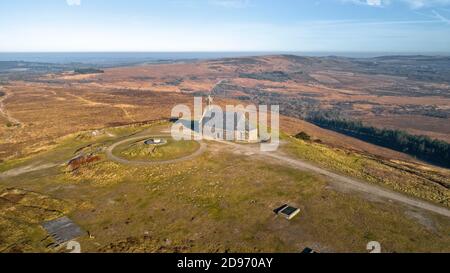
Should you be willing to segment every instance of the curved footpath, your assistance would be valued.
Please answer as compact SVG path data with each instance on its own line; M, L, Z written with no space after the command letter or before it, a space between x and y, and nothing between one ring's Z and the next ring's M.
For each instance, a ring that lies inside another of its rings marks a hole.
M172 164L181 162L192 159L202 154L206 149L206 144L203 142L197 142L200 144L200 148L192 154L190 155L175 159L169 160L160 161L128 160L114 155L113 153L114 149L123 144L130 142L144 139L149 138L165 138L172 137L169 135L142 135L137 137L129 138L123 140L115 143L109 147L107 149L105 152L108 159L115 162L126 165L137 166L147 166L162 164Z
M445 216L450 218L450 210L444 207L397 192L375 185L360 181L356 179L324 169L313 164L289 156L280 152L266 153L260 152L259 148L246 146L224 141L217 141L225 144L233 146L250 155L258 156L275 159L275 162L289 165L296 169L309 171L326 176L334 182L353 190L380 197L432 212ZM139 166L148 166L160 164L170 164L177 163L195 158L202 154L208 148L203 141L199 141L200 147L197 151L190 155L176 159L163 161L132 161L118 157L113 154L113 150L121 144L133 141L148 138L163 137L170 137L170 135L143 135L125 139L114 144L107 148L106 155L108 159L121 164ZM29 166L13 169L0 174L0 178L15 176L25 173L52 167L57 166L54 164L50 164L39 166Z
M8 112L4 103L10 96L10 93L7 93L2 90L4 90L2 86L0 86L0 92L4 92L5 94L4 96L0 97L0 115L4 116L4 117L8 122L21 126L21 122L17 119L11 116Z
M258 155L264 157L273 159L280 164L286 164L296 169L310 171L325 176L332 181L353 190L380 197L432 212L445 216L450 218L450 210L444 207L437 205L435 205L429 202L405 195L401 193L375 185L360 181L356 179L330 171L314 165L305 161L291 157L281 152L261 152L258 148L246 146L224 141L219 142L236 147L242 151L252 155Z

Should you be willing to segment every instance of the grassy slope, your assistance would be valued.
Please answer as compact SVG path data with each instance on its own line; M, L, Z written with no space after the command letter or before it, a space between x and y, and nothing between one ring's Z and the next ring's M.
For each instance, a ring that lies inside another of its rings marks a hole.
M53 242L47 236L45 231L38 224L60 217L69 212L72 208L70 203L65 201L52 198L38 193L15 189L0 190L0 252L42 252L49 251L45 247Z
M285 136L288 143L284 149L289 153L295 156L315 163L320 166L376 184L380 185L417 197L440 204L447 207L450 207L450 191L448 187L450 184L450 173L448 170L399 161L391 161L375 157L365 154L353 152L339 148L331 148L320 143L308 142Z
M115 149L114 154L123 158L131 160L138 160L161 161L170 160L183 157L189 155L193 153L201 147L197 142L193 141L175 141L171 139L167 139L167 144L156 146L146 145L142 143L142 141L127 143L119 146Z
M212 252L228 251L297 252L305 247L312 247L321 251L348 251L365 252L365 246L369 240L380 240L384 251L448 251L450 226L448 219L433 215L421 215L424 223L404 214L403 208L394 205L367 201L357 196L337 192L329 188L323 179L314 175L235 154L230 151L219 150L218 144L209 143L210 151L195 160L173 165L152 166L148 168L128 167L103 160L84 166L75 173L67 172L67 168L59 167L3 180L0 189L15 186L47 194L70 205L67 214L87 231L94 235L94 239L80 238L83 251ZM14 239L25 242L24 251L41 250L46 249L44 243L37 243L44 233L37 223L43 219L36 214L33 224L18 226ZM80 146L80 139L77 135L66 139L62 145L38 155L41 160L52 158L57 150L71 156ZM273 216L272 209L287 202L302 208L301 215L290 222ZM116 133L118 139L135 132L137 128L128 128ZM113 142L109 139L87 137L86 143ZM295 143L298 149L318 149L313 144ZM7 223L6 218L2 214L0 223ZM347 157L341 154L344 167ZM5 230L11 231L13 226L7 226ZM33 162L33 158L21 164Z

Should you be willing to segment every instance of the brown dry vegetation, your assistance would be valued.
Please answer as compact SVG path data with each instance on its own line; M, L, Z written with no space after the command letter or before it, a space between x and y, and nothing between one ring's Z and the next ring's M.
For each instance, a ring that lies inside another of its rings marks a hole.
M262 161L256 161L209 143L208 152L196 159L182 164L141 168L124 166L108 161L101 151L113 142L148 128L142 124L169 117L172 106L182 103L191 106L194 94L206 94L222 83L240 88L223 89L227 96L215 97L218 105L246 103L249 89L283 96L289 99L301 97L313 99L324 109L345 106L346 112L374 125L392 127L449 140L449 119L406 113L416 106L433 105L440 109L449 109L450 98L436 95L410 97L396 93L384 95L375 90L386 90L401 85L424 85L401 77L371 75L317 68L308 57L300 62L284 56L263 57L112 68L102 74L88 75L55 74L42 77L39 82L12 81L3 87L8 96L3 103L9 115L20 122L20 126L10 126L5 116L0 115L0 172L17 167L16 176L1 178L0 193L0 251L54 251L45 247L49 240L38 223L67 214L96 238L81 238L86 251L113 252L176 252L273 251L296 252L308 246L324 251L365 251L365 244L370 240L381 240L386 251L449 251L449 222L447 218L387 202L366 202L368 198L333 190L323 177ZM285 147L291 155L310 160L326 168L448 207L448 171L418 162L412 157L323 129L296 118L281 116L281 130L291 136L304 131L313 138L310 143L294 140ZM303 71L297 78L284 81L263 80L239 77L240 73L263 73L272 71ZM271 209L288 201L302 208L302 215L291 223L273 216ZM72 162L72 167L60 164L82 153L93 155ZM443 84L430 87L444 89L449 87ZM127 124L137 124L130 127L111 127ZM376 115L373 111L378 106L382 111ZM16 189L18 181L25 190ZM48 162L56 164L41 169Z
M0 213L0 251L11 252L25 251L64 252L64 248L54 248L40 224L44 221L66 215L91 235L78 238L84 252L297 252L306 247L312 247L321 252L365 252L367 241L376 240L382 243L384 252L448 251L448 232L450 223L446 217L383 200L373 200L361 194L344 192L335 189L335 184L323 177L294 169L266 159L243 155L239 150L220 143L207 142L208 150L198 158L173 164L144 167L122 165L107 160L103 157L98 161L82 164L76 172L67 171L68 166L58 166L28 174L3 179L0 188L0 196L9 199L7 203L0 202L4 214ZM87 152L122 139L136 132L147 130L157 135L168 128L167 124L160 126L129 126L108 129L106 133L113 133L116 137L93 136L92 132L76 134L59 140L56 148L21 163L26 165L36 161L53 158L55 152L69 157L80 152ZM301 208L301 214L291 221L275 216L272 210L286 202ZM9 189L19 181L23 190ZM302 143L300 149L316 149ZM352 159L342 153L340 160ZM48 208L58 213L47 213Z
M35 192L23 190L15 188L9 188L5 189L0 189L0 252L28 252L45 251L47 246L53 242L47 237L45 232L40 226L41 222L52 220L62 216L70 211L72 207L69 203L62 200L55 199Z
M378 94L376 90L404 84L413 85L406 78L378 75L370 75L316 68L312 60L305 58L300 61L284 56L269 56L264 57L153 65L145 65L107 69L104 74L82 75L54 74L43 77L40 82L11 82L4 88L10 96L4 102L9 114L22 123L22 127L8 126L2 116L3 126L0 126L0 158L25 155L58 137L82 130L108 127L112 125L126 124L170 117L170 109L177 103L192 104L192 94L206 94L221 81L234 86L253 89L294 98L301 97L314 99L325 109L330 109L341 103L348 103L346 112L374 125L407 130L412 133L423 134L449 141L449 119L423 116L412 116L408 113L392 114L390 110L407 105L434 105L440 109L450 106L450 99L438 96L428 96L412 97L393 95L386 96ZM412 159L406 156L312 126L308 123L291 118L282 118L282 128L293 134L303 130L327 143L374 154L402 159ZM240 73L261 73L267 71L303 71L303 75L298 79L279 82L268 80L259 80L239 77ZM247 95L243 92L235 90L229 93L227 98L217 99L220 103ZM384 112L376 116L372 111L375 107L382 108Z

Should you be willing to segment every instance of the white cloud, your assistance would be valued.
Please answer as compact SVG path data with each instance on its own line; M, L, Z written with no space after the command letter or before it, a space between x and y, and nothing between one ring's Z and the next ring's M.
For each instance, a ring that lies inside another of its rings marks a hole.
M408 4L411 8L415 9L431 7L450 6L450 0L402 0L402 2L404 2Z
M249 6L250 2L250 0L210 0L210 3L217 6L220 6L228 8L244 8Z
M380 6L382 5L382 1L380 0L367 0L367 4L371 6Z
M402 3L408 5L410 8L415 9L426 8L439 7L450 6L450 0L341 0L341 2L348 3L350 3L362 5L366 5L376 7L382 7L387 6L393 3Z
M342 2L347 3L351 3L361 5L366 5L376 7L382 7L390 4L390 0L341 0Z
M432 11L435 16L435 18L439 19L440 20L445 23L449 24L450 26L450 19L445 17L439 13L435 10Z
M80 6L81 4L81 0L66 0L66 3L70 6Z

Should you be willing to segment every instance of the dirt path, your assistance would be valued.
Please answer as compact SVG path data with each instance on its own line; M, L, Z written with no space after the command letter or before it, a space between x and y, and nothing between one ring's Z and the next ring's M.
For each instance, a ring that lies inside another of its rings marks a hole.
M312 164L289 156L279 151L269 153L260 151L259 146L252 146L233 143L224 141L214 140L227 146L232 146L235 150L248 156L253 156L263 160L272 159L273 164L279 164L288 165L296 169L310 171L328 177L331 181L349 189L390 200L439 214L450 218L450 210L428 202L410 197L397 192L364 182L339 174L321 168ZM188 156L172 160L154 162L144 161L132 161L118 157L113 154L113 150L121 144L146 138L159 137L170 137L170 135L161 135L143 134L122 140L108 147L106 151L106 155L109 160L126 165L137 166L149 166L161 164L171 164L193 159L203 153L207 147L203 141L199 142L201 147L194 153ZM59 164L45 164L43 165L34 165L14 169L0 174L0 178L17 176L21 174L54 167Z
M37 171L48 169L58 166L62 165L63 164L49 163L48 164L44 164L40 165L41 164L35 164L22 167L15 168L2 173L0 173L0 179L2 178L15 177L24 174Z
M140 161L136 160L136 161L124 159L114 155L113 152L114 149L122 144L147 138L155 138L155 137L159 138L170 137L170 135L141 135L141 136L130 138L125 139L114 144L107 148L106 153L107 158L110 160L121 164L135 166L149 166L163 164L173 164L192 159L202 154L206 149L206 144L203 142L199 142L200 147L197 151L190 155L172 160L158 161L153 162L149 161Z
M109 106L114 107L110 104L98 102L93 101L85 98L78 95L76 95L69 93L66 92L65 94L74 98L81 101L82 102L87 105L92 106Z
M136 122L136 121L128 111L126 108L130 106L126 105L123 105L117 104L119 105L114 105L114 107L121 109L124 114L124 116L132 122Z
M263 160L272 159L273 164L281 164L288 165L296 169L310 171L327 177L333 182L352 190L394 201L442 215L450 218L450 210L428 202L410 197L397 192L374 185L369 184L365 182L326 170L312 164L289 156L279 151L269 153L260 151L259 146L238 144L231 142L216 140L212 140L225 145L234 147L238 151L248 156L253 156L258 157ZM120 163L128 165L149 165L175 163L187 160L194 158L202 153L206 150L206 145L201 141L201 148L195 153L189 156L174 160L158 162L138 161L131 161L114 156L112 152L117 146L130 141L154 137L171 137L167 135L163 136L147 135L126 139L116 143L108 148L106 152L108 159Z
M287 164L292 167L297 169L311 171L318 174L324 175L336 183L347 188L368 194L373 195L419 208L449 217L450 217L450 210L427 202L422 200L417 199L383 188L342 175L323 169L312 164L298 159L295 159L279 151L270 153L264 153L260 151L258 146L257 148L230 142L214 140L224 144L232 146L249 156L256 156L273 159L274 162L280 164ZM226 80L219 80L211 90L211 95L217 86L224 82Z
M209 95L213 95L214 94L214 90L220 85L224 82L226 81L226 79L222 79L218 81L217 81L213 87L211 88L209 93L211 94Z
M85 98L81 96L68 93L65 94L69 96L70 96L80 101L89 106L94 106L92 107L99 106L103 106L115 108L121 111L126 119L129 119L130 121L135 122L135 120L126 108L130 108L134 107L133 105L119 104L111 104L99 102L96 102L92 100Z
M4 87L0 87L0 91L5 93L5 95L1 97L0 98L0 115L4 116L11 124L17 125L21 125L21 122L10 115L6 109L4 102L4 101L10 97L10 94L5 92L3 88Z
M380 197L412 206L439 214L450 218L450 210L427 202L422 200L417 199L374 185L369 184L355 179L323 169L312 164L298 159L295 159L281 152L264 153L259 150L259 147L254 147L224 141L220 141L221 143L232 146L238 150L249 156L258 156L258 157L274 159L273 162L280 164L286 164L296 169L309 171L326 176L334 182L349 189Z

